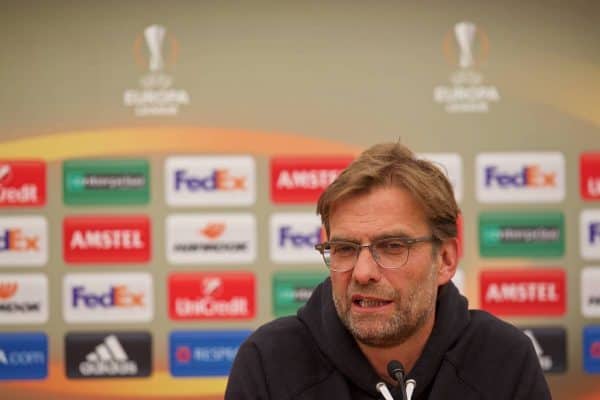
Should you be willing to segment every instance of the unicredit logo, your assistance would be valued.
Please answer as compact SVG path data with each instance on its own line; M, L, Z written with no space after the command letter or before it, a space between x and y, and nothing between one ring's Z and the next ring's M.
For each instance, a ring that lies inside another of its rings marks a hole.
M557 184L556 177L556 173L551 171L547 172L543 170L541 166L537 165L526 165L519 171L514 173L503 171L496 166L490 166L485 168L485 185L489 187L495 185L499 187L555 187Z
M169 310L171 319L177 320L194 319L246 319L253 318L255 314L255 279L253 274L244 272L233 272L229 273L206 273L174 274L169 277Z
M564 315L566 304L565 277L565 271L560 269L543 270L501 270L481 271L481 294L480 302L483 309L499 315Z
M101 217L87 216L85 217L67 217L64 221L63 227L64 233L64 255L65 261L74 263L87 262L149 262L151 237L149 217L141 216L126 217L122 216L105 216Z
M43 162L35 161L5 161L0 163L0 206L15 206L19 207L30 206L41 206L45 204L46 200L46 167Z
M315 202L323 191L352 161L353 157L277 157L272 159L270 164L271 170L271 198L274 203L308 203Z
M588 200L600 200L600 153L590 153L581 153L580 160L580 192L583 199Z

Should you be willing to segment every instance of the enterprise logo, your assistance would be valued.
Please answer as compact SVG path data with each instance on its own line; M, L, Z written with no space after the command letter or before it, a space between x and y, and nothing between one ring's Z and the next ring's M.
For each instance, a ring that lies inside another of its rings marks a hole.
M169 263L176 264L240 263L252 263L256 257L256 223L254 215L250 214L180 214L167 217L167 258Z
M476 163L477 185L477 199L483 203L521 203L558 202L563 201L565 194L565 165L564 156L560 153L484 153L477 156Z
M275 316L282 316L295 314L299 307L305 304L312 294L315 287L323 281L327 276L327 271L311 272L303 272L281 271L274 274L272 283L273 303L273 312Z
M165 165L166 185L165 185L167 204L173 206L243 206L255 204L255 162L250 156L239 156L219 157L215 156L193 157L177 157L167 158Z
M536 212L532 213L514 212L489 212L480 214L479 223L480 252L483 257L541 257L545 258L552 257L561 257L564 253L565 246L564 231L564 218L561 212Z
M124 159L122 160L77 160L65 161L63 165L64 198L65 204L76 205L133 204L146 204L149 199L149 163L145 160L134 160Z

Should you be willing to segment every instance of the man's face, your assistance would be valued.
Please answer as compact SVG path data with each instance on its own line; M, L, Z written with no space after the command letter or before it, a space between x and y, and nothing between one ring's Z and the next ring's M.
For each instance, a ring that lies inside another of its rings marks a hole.
M445 278L439 276L438 255L433 255L431 242L415 244L410 250L406 264L397 269L383 269L379 267L366 247L361 250L353 270L345 272L331 272L334 303L340 319L358 341L371 346L390 346L402 343L417 332L427 323L433 321L438 286ZM431 235L421 208L405 190L392 187L381 187L364 194L346 199L335 205L330 216L330 240L345 240L368 245L374 240L392 236L423 237Z

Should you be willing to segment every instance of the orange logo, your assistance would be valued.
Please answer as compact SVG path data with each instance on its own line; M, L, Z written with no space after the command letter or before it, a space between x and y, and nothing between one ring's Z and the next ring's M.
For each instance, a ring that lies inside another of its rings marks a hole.
M8 299L12 297L16 292L18 288L18 284L16 283L0 283L0 299Z
M208 238L213 240L221 236L223 233L225 229L225 224L223 223L209 223L199 232Z

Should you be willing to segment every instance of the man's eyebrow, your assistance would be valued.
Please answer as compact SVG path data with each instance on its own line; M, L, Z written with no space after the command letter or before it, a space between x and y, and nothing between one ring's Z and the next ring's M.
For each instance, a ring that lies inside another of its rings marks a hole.
M375 236L372 240L379 240L391 238L394 238L407 239L412 237L405 232L403 231L392 231L390 232L386 232Z
M412 237L403 231L397 230L395 231L390 231L379 234L373 237L370 242L384 239L393 238L407 239ZM350 242L359 244L362 242L354 238L349 237L345 236L336 236L331 237L329 241L339 241Z
M360 244L360 241L349 237L339 236L335 236L329 239L330 242L338 241L349 242Z

